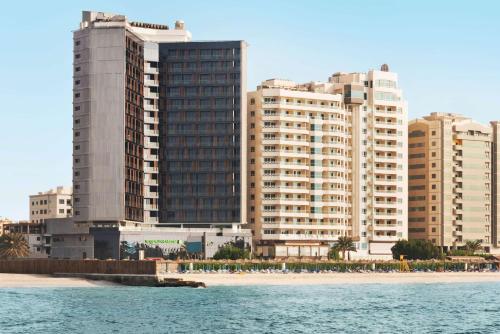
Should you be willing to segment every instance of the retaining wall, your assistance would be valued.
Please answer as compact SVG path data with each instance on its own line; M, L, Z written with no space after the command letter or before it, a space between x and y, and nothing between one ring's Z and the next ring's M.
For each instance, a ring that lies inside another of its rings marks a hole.
M0 260L0 273L38 274L71 273L117 274L137 274L156 275L163 268L155 261L119 261L115 260L111 261L101 260L67 260L45 259L18 259L14 260Z

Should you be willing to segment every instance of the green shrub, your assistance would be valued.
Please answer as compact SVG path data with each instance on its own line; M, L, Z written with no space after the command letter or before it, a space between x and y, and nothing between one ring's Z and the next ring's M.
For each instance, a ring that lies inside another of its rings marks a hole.
M441 253L438 247L434 246L430 241L426 240L399 240L391 249L394 259L399 259L400 255L404 255L406 259L413 260L422 260L435 259L440 258Z

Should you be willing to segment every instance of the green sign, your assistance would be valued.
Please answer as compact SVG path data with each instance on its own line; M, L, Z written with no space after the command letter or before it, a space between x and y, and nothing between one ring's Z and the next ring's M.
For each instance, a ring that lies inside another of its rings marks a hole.
M148 244L182 244L185 243L181 240L145 240L145 243Z

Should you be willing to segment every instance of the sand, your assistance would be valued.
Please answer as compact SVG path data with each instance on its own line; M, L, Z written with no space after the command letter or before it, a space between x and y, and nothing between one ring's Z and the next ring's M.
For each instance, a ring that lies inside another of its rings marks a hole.
M461 283L484 282L500 282L500 272L429 272L427 273L290 273L286 274L280 273L233 273L187 273L183 274L175 273L164 275L166 277L203 282L208 286L276 285L322 285L345 284L394 284L431 283ZM105 281L96 281L79 278L55 277L44 275L14 274L0 274L0 288L61 287L97 287L116 286L116 284Z
M290 273L286 274L280 273L246 273L242 274L218 273L202 273L168 274L164 277L181 278L185 280L190 280L203 282L208 286L216 286L255 285L316 285L339 284L400 284L423 283L457 283L480 282L500 282L500 272L430 272L424 273Z
M6 274L0 273L0 288L29 288L34 287L41 288L48 287L52 288L61 287L96 287L115 286L116 284L109 282L88 280L80 278L58 277L54 277L46 275L15 274Z

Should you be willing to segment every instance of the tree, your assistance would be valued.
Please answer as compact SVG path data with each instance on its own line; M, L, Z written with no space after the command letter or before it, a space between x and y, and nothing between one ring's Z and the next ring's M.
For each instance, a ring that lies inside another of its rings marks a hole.
M467 240L465 243L465 247L467 251L470 255L472 255L476 252L482 249L482 240Z
M337 254L340 252L342 253L342 257L345 261L346 259L346 252L354 251L355 252L357 251L353 241L351 237L345 236L340 236L337 241L335 245L331 247L331 252L336 252Z
M29 249L29 245L25 238L22 234L18 233L11 233L0 236L0 258L7 259L12 258L27 257L30 253Z
M237 247L235 243L231 242L220 246L216 253L214 254L213 259L219 260L224 259L229 259L233 260L240 259L246 259L250 258L250 252L247 248Z
M425 240L398 240L395 244L391 249L394 259L399 259L401 255L405 255L407 259L414 260L418 259L423 260L431 259L435 258L439 258L440 254L439 248L433 245L431 241Z

